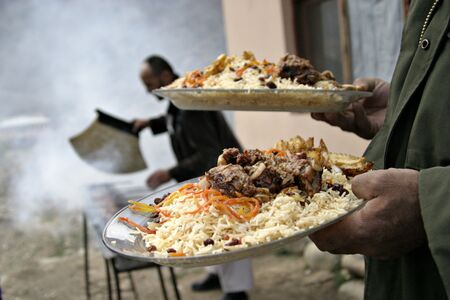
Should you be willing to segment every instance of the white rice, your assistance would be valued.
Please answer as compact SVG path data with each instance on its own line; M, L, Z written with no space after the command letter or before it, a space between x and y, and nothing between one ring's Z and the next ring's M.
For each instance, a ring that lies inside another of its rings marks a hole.
M336 85L329 81L320 81L312 86L298 83L289 79L277 77L273 78L271 77L267 78L263 84L258 78L268 76L263 67L259 66L260 72L253 68L246 68L241 77L242 79L238 81L234 80L237 78L236 72L231 70L237 70L243 67L247 63L251 62L241 57L231 56L229 65L221 72L210 76L204 81L202 88L205 89L270 89L264 84L270 81L276 84L277 89L307 89L312 90L316 89L335 90L339 89ZM183 88L185 77L181 77L165 88Z
M259 213L247 222L240 222L220 213L212 206L206 211L194 215L185 213L195 210L196 206L192 199L186 199L186 196L179 194L170 205L163 208L177 213L170 218L161 217L161 221L168 220L162 224L148 222L148 228L157 230L155 234L141 233L147 247L154 246L158 249L154 253L159 256L168 257L167 249L171 248L188 256L223 252L229 250L243 248L261 244L290 236L296 233L316 227L326 222L333 220L359 205L362 200L357 199L351 191L348 179L342 173L324 170L322 177L323 182L332 184L337 183L342 184L350 193L340 196L337 192L330 189L317 193L309 199L305 199L299 195L291 196L280 194L273 200L262 205ZM241 244L233 246L226 246L233 239L239 239ZM214 240L214 245L203 246L206 239Z

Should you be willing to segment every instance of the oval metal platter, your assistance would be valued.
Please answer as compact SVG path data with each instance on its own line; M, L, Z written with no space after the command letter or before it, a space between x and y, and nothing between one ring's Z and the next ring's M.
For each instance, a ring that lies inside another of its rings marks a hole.
M288 244L299 240L315 232L341 220L364 206L365 200L360 205L348 212L318 226L302 231L300 231L288 237L255 246L230 251L217 254L210 254L194 256L174 257L160 257L148 252L140 236L132 233L133 230L118 220L119 217L126 217L139 224L145 226L149 219L144 216L132 212L128 207L124 207L111 218L106 225L103 232L103 241L109 249L121 255L137 260L153 262L157 264L176 267L196 267L221 264L246 258L250 258L270 252L274 251ZM165 194L176 190L187 182L197 182L198 178L177 184L157 192L138 200L143 203L152 204L154 198L161 197Z

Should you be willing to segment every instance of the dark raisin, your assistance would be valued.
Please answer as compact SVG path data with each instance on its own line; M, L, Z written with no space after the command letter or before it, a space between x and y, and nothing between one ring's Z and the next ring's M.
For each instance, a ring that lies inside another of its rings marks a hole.
M154 219L159 217L159 212L153 212L149 214L149 218Z
M154 204L157 205L163 201L171 194L169 193L164 194L160 199L159 197L154 199Z
M265 82L265 78L263 77L259 77L258 80L262 82Z
M172 248L168 248L170 249L167 249L167 253L176 253L176 250Z
M148 247L147 246L147 251L150 252L156 251L157 250L156 246L152 245Z
M344 195L349 193L348 190L347 190L342 186L344 185L338 184L333 184L331 187L331 189L338 192L340 196L344 194Z
M231 72L235 72L235 69L233 67L229 67L229 69Z
M272 81L270 81L266 83L266 86L270 89L276 89L277 87L277 85Z
M237 82L242 80L242 77L236 77L238 78L234 78L233 81L236 82Z
M214 245L214 240L213 240L209 238L207 239L203 242L204 246L213 245Z
M229 242L224 245L227 246L233 246L241 244L241 241L238 239L234 238Z

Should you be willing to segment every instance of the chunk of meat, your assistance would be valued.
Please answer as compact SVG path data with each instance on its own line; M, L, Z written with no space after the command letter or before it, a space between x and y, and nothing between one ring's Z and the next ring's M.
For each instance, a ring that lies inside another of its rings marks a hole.
M309 60L301 58L295 55L290 54L283 57L280 61L278 65L279 71L278 75L282 78L288 78L301 84L309 85L313 85L319 81L330 80L335 80L334 76L330 71L326 71L322 73L316 70Z
M244 150L243 153L238 155L237 158L236 163L242 166L254 165L255 164L260 161L262 161L266 160L266 159L263 152L259 150Z
M265 168L258 177L253 180L253 184L257 187L267 188L271 193L277 193L281 190L283 181L280 175L275 169L269 168Z
M230 164L218 166L209 170L205 175L207 179L210 183L211 187L218 190L224 194L233 197L237 197L239 192L247 196L252 196L256 192L255 188L251 183L249 175L245 172L243 166Z
M219 160L219 165L206 173L205 179L210 187L218 190L224 194L231 197L236 197L241 195L258 198L261 202L265 202L285 188L295 186L301 189L310 196L319 191L321 187L321 172L312 167L312 160L306 156L304 152L280 156L275 153L269 152L263 152L259 150L246 150L241 154L237 148L225 149Z
M238 148L227 148L229 149L224 149L222 154L219 156L218 161L218 165L236 164L237 158L239 154L240 156L240 152Z

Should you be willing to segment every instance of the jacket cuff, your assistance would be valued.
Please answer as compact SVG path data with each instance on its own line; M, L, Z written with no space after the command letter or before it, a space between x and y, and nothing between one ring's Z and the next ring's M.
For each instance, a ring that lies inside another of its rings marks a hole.
M174 179L178 182L180 182L184 180L183 173L178 166L175 166L168 171L172 179Z
M165 116L162 116L157 118L151 119L149 121L149 126L151 130L154 135L162 133L167 131L167 127L166 118Z
M421 170L419 174L419 198L422 217L428 241L428 245L445 287L447 295L450 296L450 167L434 167L427 169Z

